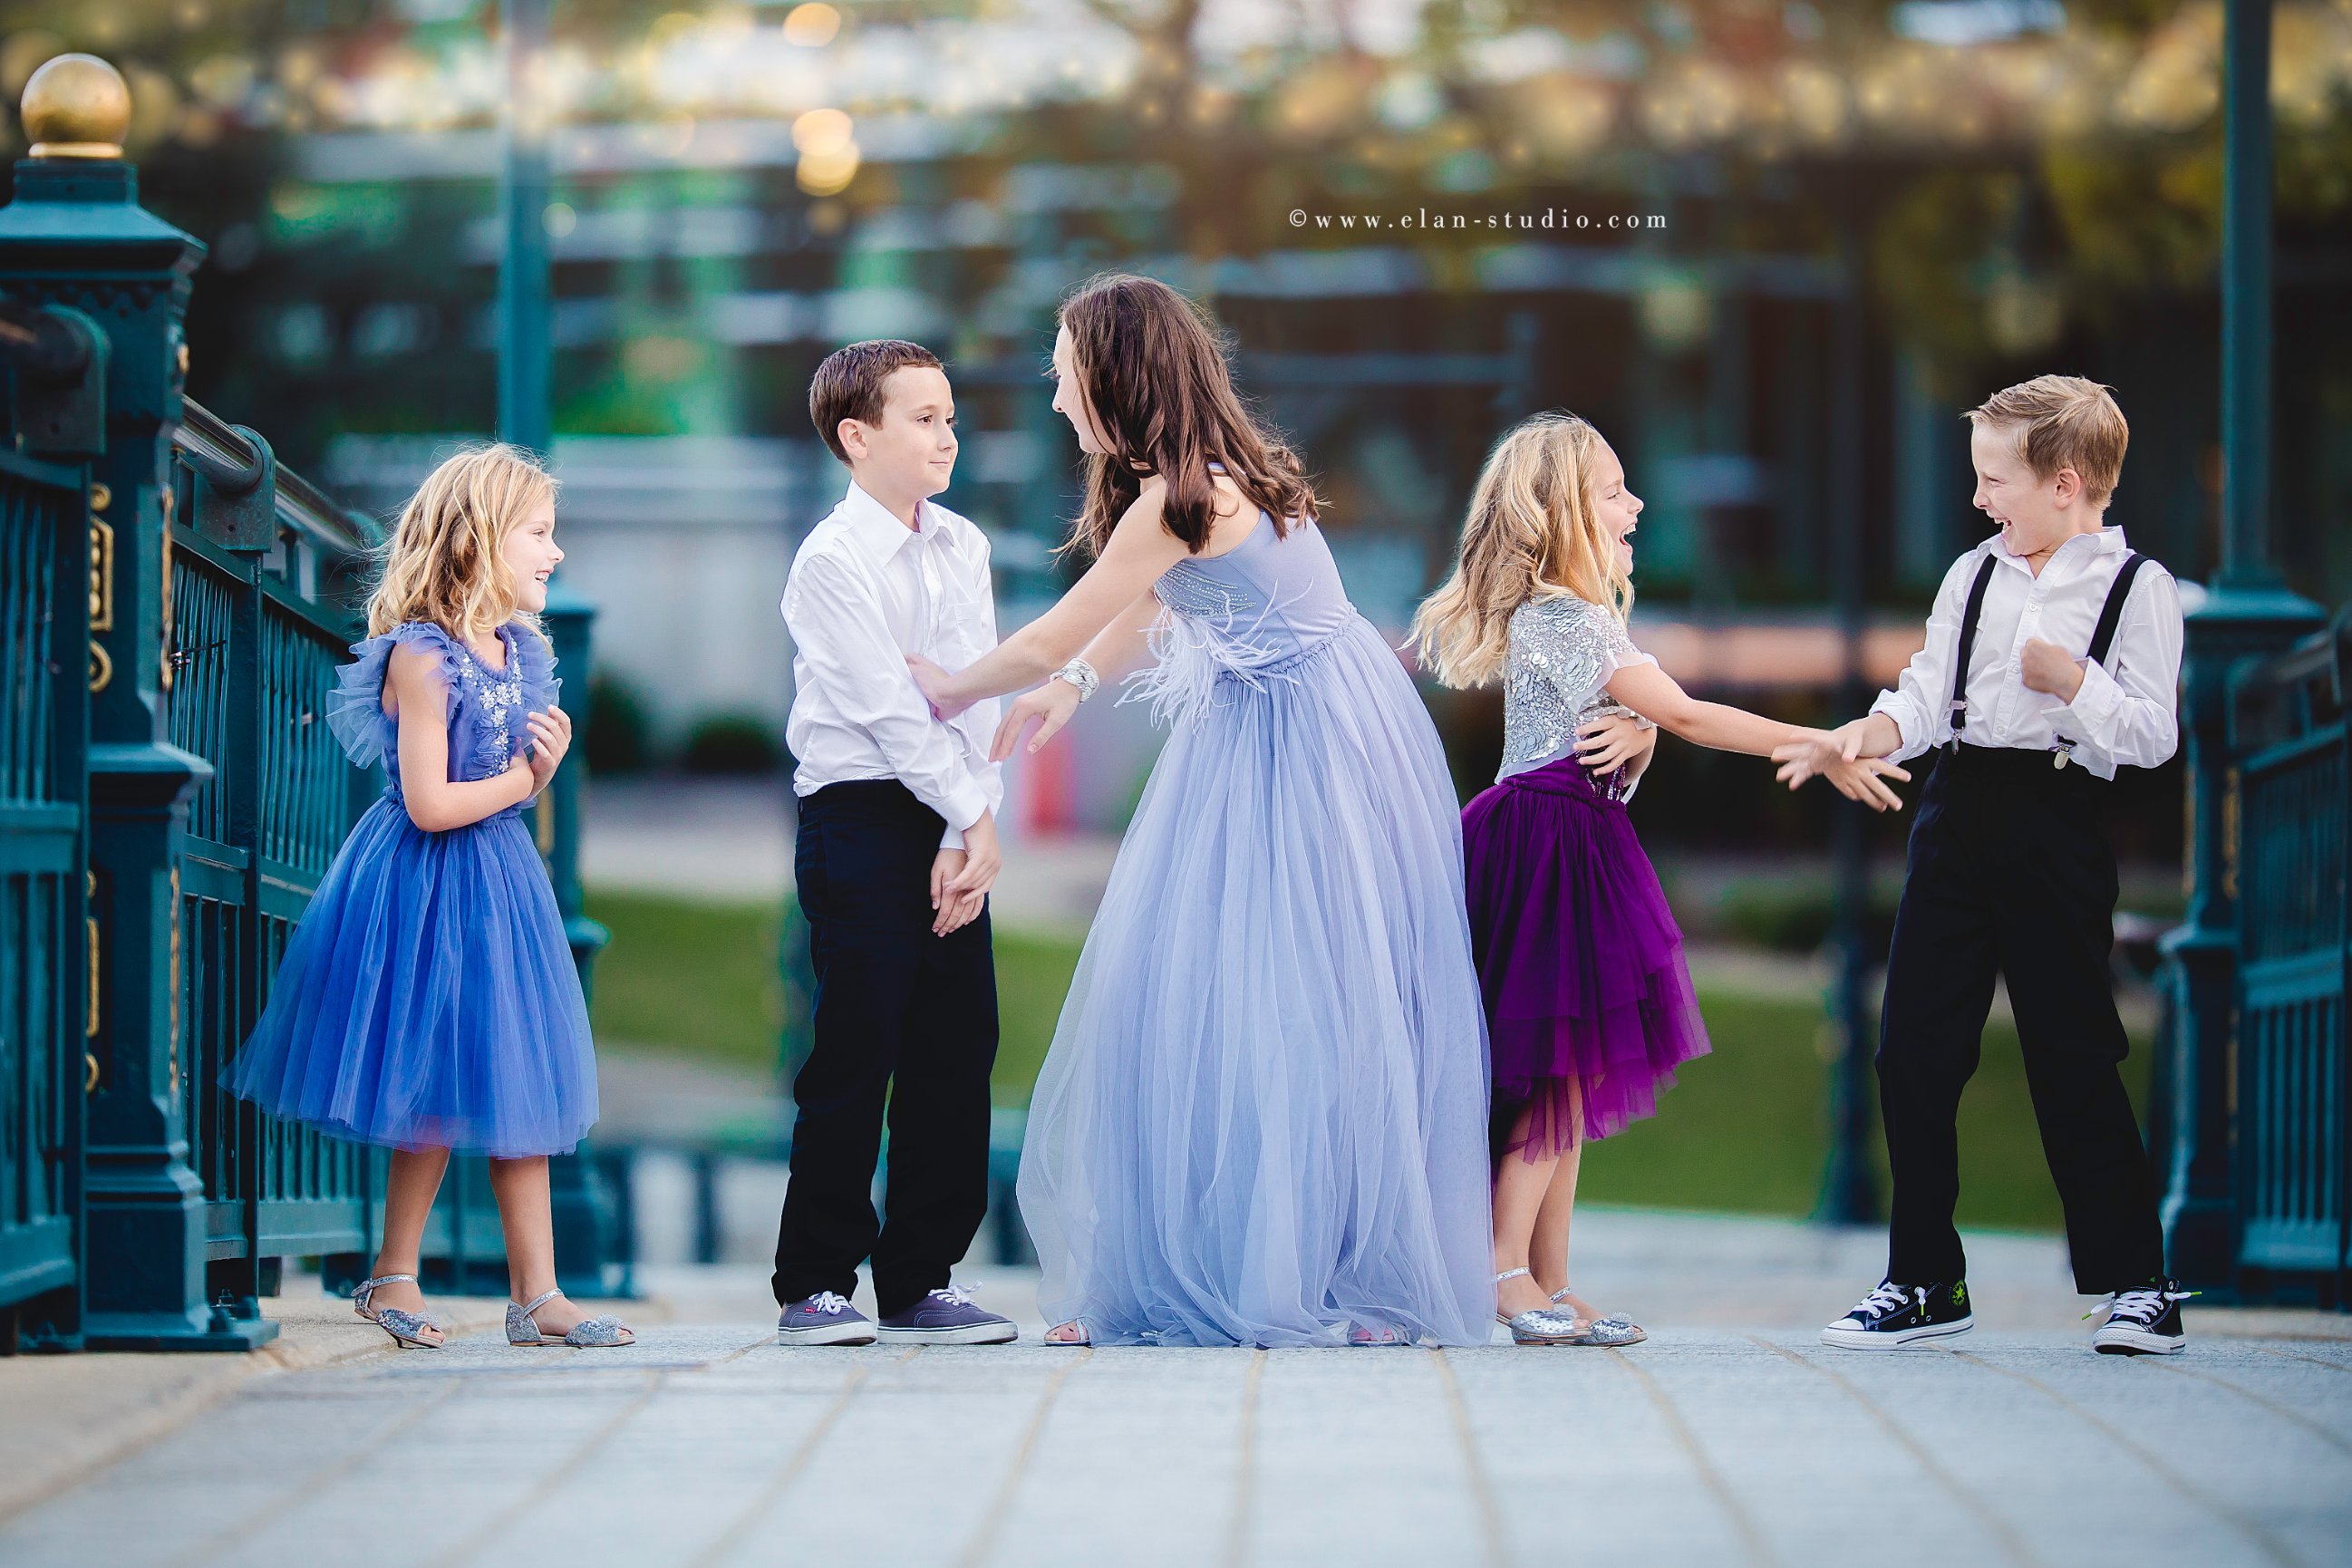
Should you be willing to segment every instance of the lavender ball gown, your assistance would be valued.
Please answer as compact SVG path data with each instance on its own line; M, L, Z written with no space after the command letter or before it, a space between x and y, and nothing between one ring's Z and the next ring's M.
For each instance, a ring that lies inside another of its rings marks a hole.
M1159 662L1130 690L1174 725L1125 837L1034 1095L1019 1183L1020 1205L1044 1265L1040 1301L1049 1321L1082 1319L1096 1343L1307 1345L1344 1343L1353 1325L1439 1344L1486 1343L1492 1318L1486 1068L1479 997L1464 907L1459 817L1435 731L1397 655L1349 604L1320 530L1301 522L1281 537L1264 512L1242 544L1223 556L1181 562L1160 580Z

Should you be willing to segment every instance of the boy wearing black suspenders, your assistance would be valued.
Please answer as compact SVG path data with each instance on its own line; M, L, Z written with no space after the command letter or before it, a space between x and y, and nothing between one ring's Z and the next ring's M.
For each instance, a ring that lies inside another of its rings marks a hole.
M2108 977L2116 868L2099 821L2117 767L2159 765L2177 748L2176 687L2183 628L2173 578L2102 522L2126 447L2127 426L2105 388L2076 378L2047 376L2006 390L1969 413L1977 504L2000 531L1956 563L1941 584L1922 651L1867 717L1839 730L1821 756L1938 756L1919 804L1887 972L1877 1066L1893 1184L1888 1278L1822 1337L1830 1345L1876 1350L1963 1332L1973 1325L1953 1213L1958 1189L1956 1111L1975 1065L1997 971L2007 983L2044 1150L2062 1199L2077 1289L2112 1297L2094 1346L2104 1353L2170 1353L2184 1348L2178 1283L2166 1275L2155 1194L2141 1137L2117 1068L2127 1048Z

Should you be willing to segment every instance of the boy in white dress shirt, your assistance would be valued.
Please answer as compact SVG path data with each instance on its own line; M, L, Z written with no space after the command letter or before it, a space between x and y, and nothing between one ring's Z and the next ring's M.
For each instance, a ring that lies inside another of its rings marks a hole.
M940 723L910 676L906 656L919 653L951 669L971 663L996 644L988 542L972 523L929 500L948 487L957 452L951 387L936 355L911 342L882 340L849 344L823 362L810 387L811 418L852 478L842 501L810 531L794 556L781 606L793 642L794 696L787 725L799 813L794 872L816 979L812 1054L794 1081L797 1113L773 1278L781 1343L1004 1342L1016 1337L1011 1321L981 1310L950 1278L984 1217L997 1006L986 897L1000 865L994 816L1003 795L1000 768L986 760L997 721L993 700ZM887 1105L890 1134L885 1223L869 1200ZM850 1305L859 1264L871 1258L878 1324Z
M2127 1051L2108 975L2116 869L2100 820L2117 768L2158 766L2178 746L2176 689L2184 630L2178 587L2163 566L2132 551L2103 517L2120 474L2128 426L2105 387L2077 378L2047 375L2002 391L1969 413L1977 505L2000 525L1997 534L1961 557L1946 575L1927 624L1926 647L1867 716L1841 729L1821 754L1906 759L1935 749L1938 760L1921 796L1888 964L1877 1068L1893 1182L1888 1279L1822 1337L1831 1345L1877 1350L1961 1332L1973 1325L1953 1210L1958 1190L1956 1109L1977 1060L1996 971L2006 979L2046 1156L2062 1199L2077 1289L2112 1297L2094 1346L2104 1353L2169 1353L2184 1348L2178 1283L2167 1276L2150 1165L2117 1068Z

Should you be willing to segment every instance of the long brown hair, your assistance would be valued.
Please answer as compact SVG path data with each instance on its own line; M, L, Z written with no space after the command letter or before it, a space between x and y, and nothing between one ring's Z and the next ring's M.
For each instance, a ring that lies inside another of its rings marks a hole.
M1087 456L1084 507L1066 547L1098 556L1122 515L1139 495L1141 478L1155 472L1167 479L1164 525L1195 554L1205 545L1214 520L1215 489L1207 464L1219 461L1244 495L1270 512L1278 536L1295 521L1316 519L1320 505L1296 454L1251 414L1234 389L1221 335L1202 308L1163 282L1134 275L1107 272L1087 281L1062 302L1057 321L1070 334L1075 375L1108 450Z
M460 638L486 643L495 638L498 627L518 617L538 629L540 619L519 607L518 590L500 555L508 535L535 505L554 500L556 481L526 453L509 444L491 444L464 449L437 465L407 503L380 550L378 576L367 604L368 631L374 636L407 621L432 621Z
M1570 413L1554 411L1533 416L1507 432L1492 451L1475 486L1465 522L1454 574L1418 608L1411 638L1423 662L1448 687L1477 686L1499 675L1506 662L1511 613L1528 601L1570 595L1608 607L1622 620L1631 605L1633 590L1611 539L1604 537L1596 518L1592 484L1594 458L1602 439L1591 423Z

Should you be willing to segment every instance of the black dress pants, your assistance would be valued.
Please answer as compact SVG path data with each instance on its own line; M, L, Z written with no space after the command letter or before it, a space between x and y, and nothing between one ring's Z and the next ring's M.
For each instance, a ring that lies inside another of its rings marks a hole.
M2156 1201L2142 1139L2118 1070L2128 1046L2114 1001L2109 969L2116 868L2098 819L2109 784L2078 766L2053 768L2050 752L1962 746L1941 753L1920 798L1889 961L1876 1065L1893 1182L1889 1278L1906 1285L1959 1280L1966 1267L1953 1216L1958 1184L1956 1116L1962 1090L1977 1066L1996 972L2006 979L2042 1143L2063 1205L2077 1289L2098 1294L2159 1277L2165 1265Z
M813 1051L793 1085L798 1110L772 1285L780 1305L824 1290L851 1294L859 1264L870 1257L878 1310L886 1317L906 1310L949 1279L986 1215L992 1072L999 1035L989 915L941 938L932 933L928 879L946 825L901 784L887 780L836 783L800 800L795 861L799 900L810 925L814 992ZM870 1199L887 1110L889 1138L885 1222Z

